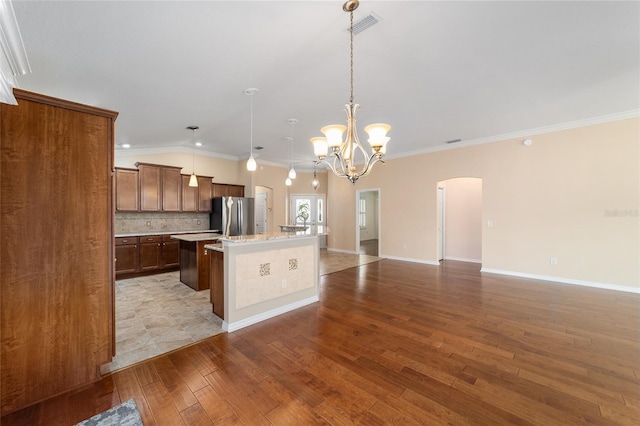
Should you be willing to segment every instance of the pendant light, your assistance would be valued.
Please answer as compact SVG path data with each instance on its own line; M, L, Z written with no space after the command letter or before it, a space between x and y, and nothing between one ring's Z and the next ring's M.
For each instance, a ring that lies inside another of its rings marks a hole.
M288 120L288 122L291 126L291 160L290 169L288 175L289 179L295 179L297 175L293 165L293 149L294 133L294 129L296 122L297 124L297 119L292 118Z
M318 162L314 162L314 171L313 175L312 186L314 190L317 190L320 184L319 180L318 180L316 171L317 163Z
M191 174L188 186L191 187L198 187L198 182L197 177L194 170L195 170L194 166L195 160L195 131L200 128L197 126L190 126L186 129L192 130L193 134L192 135L192 174Z
M257 167L256 161L253 156L253 95L260 90L256 88L249 88L244 91L244 95L250 96L251 102L250 101L251 106L250 121L250 156L247 162L247 171L255 171Z

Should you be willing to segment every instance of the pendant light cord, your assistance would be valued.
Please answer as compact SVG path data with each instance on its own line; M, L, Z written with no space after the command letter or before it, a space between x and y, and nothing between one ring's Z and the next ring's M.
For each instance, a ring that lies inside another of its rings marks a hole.
M251 96L250 99L250 106L251 104L250 111L250 120L251 124L250 129L250 156L252 156L253 146L253 96Z

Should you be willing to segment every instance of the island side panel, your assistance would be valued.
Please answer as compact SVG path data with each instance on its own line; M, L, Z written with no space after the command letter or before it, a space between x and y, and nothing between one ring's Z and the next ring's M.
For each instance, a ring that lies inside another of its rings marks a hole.
M195 290L197 289L198 270L197 269L197 244L196 242L180 240L180 281Z
M225 265L225 322L229 331L231 331L318 300L319 269L318 264L318 241L316 237L304 238L278 239L254 243L226 244L224 261Z

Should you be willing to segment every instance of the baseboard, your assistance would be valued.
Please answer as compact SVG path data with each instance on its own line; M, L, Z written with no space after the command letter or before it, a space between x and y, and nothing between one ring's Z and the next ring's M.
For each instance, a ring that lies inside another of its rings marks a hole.
M527 278L552 282L559 283L576 285L597 288L611 290L640 294L640 288L627 286L622 286L614 284L571 279L559 277L525 273L487 268L481 268L481 272L512 276L523 278Z
M360 254L356 251L352 251L339 249L331 248L327 248L327 251L343 253L352 254Z
M445 259L446 260L460 261L464 262L477 263L482 263L482 260L480 259L465 258L459 257L454 257L446 256Z
M440 266L440 262L439 261L435 261L418 259L401 257L384 255L380 255L378 256L387 259L417 263L425 264L429 265Z
M229 324L227 321L223 321L222 326L223 331L229 332L233 332L245 327L249 326L299 308L319 301L319 296L316 295L269 311L238 321Z

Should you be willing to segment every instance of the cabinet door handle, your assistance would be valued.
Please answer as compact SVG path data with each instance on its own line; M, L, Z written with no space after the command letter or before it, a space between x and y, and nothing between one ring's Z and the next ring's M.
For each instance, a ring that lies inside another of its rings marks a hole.
M129 241L127 240L122 240L122 243L126 243Z

